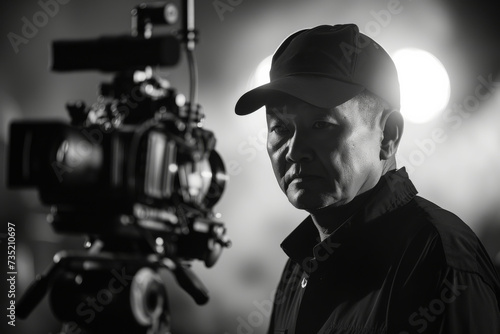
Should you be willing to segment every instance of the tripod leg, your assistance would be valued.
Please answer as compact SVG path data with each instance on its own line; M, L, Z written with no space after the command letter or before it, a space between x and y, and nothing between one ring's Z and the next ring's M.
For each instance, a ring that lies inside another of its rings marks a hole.
M17 311L19 318L23 319L27 318L32 311L39 303L47 293L54 278L58 272L58 270L65 262L66 253L63 250L54 256L54 263L47 268L44 274L38 274L21 298L18 304Z

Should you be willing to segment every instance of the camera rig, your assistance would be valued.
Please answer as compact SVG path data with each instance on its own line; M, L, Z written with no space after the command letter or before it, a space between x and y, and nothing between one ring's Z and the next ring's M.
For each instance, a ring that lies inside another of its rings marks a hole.
M170 333L170 320L164 271L172 272L180 286L200 305L208 301L207 290L189 267L192 260L202 260L208 268L215 264L223 248L231 246L224 226L212 209L223 193L227 177L222 159L215 150L215 135L203 127L204 114L197 102L197 73L194 53L197 37L194 21L194 0L142 3L132 10L132 36L115 36L79 41L53 41L52 46L52 70L57 71L96 70L115 73L112 82L101 84L97 102L89 106L82 102L69 103L66 107L71 120L69 124L58 121L16 121L11 124L9 149L8 184L11 188L34 187L38 189L41 202L51 208L48 220L56 233L81 234L86 236L85 250L59 251L54 257L54 263L35 280L18 303L17 310L19 318L26 318L48 291L52 312L63 324L63 333L106 333L115 332L161 334ZM190 92L188 100L153 71L154 66L172 66L178 63L182 48L186 51L190 75ZM153 26L168 25L174 28L174 33L162 36L153 36ZM96 300L101 303L90 312L83 307Z

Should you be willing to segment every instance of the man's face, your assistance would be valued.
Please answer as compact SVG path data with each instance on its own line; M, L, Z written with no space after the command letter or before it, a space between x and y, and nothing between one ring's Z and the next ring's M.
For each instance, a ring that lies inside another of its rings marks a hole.
M383 136L378 117L372 122L368 121L365 110L360 110L357 99L352 99L337 107L330 109L319 108L291 97L283 96L266 105L268 130L267 147L275 175L281 188L293 205L300 209L311 211L333 205L337 206L349 203L355 196L372 188L381 177L383 164L380 158L380 146Z

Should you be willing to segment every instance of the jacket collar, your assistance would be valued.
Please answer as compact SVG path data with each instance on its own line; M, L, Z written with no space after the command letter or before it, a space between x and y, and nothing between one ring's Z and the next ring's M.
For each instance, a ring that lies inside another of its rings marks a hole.
M383 175L375 187L370 190L370 194L364 204L333 233L326 239L321 242L319 236L317 229L312 220L310 215L293 231L286 237L281 246L284 251L291 259L299 264L304 265L305 260L313 258L313 254L316 254L315 250L320 247L338 247L354 227L362 227L362 224L370 222L406 204L414 198L417 193L416 189L408 177L404 167L398 170L392 170Z

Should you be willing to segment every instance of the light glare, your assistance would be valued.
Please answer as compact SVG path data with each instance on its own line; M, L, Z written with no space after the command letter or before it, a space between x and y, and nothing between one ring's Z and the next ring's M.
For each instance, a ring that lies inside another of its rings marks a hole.
M444 66L435 56L428 52L420 49L402 49L394 53L393 57L398 73L400 83L401 95L401 112L406 119L414 123L424 123L430 121L446 108L450 97L450 82L448 74Z
M260 86L264 84L269 83L270 79L269 77L269 73L271 66L272 59L272 55L270 55L262 60L257 67L254 72L251 79L250 85L250 89Z

